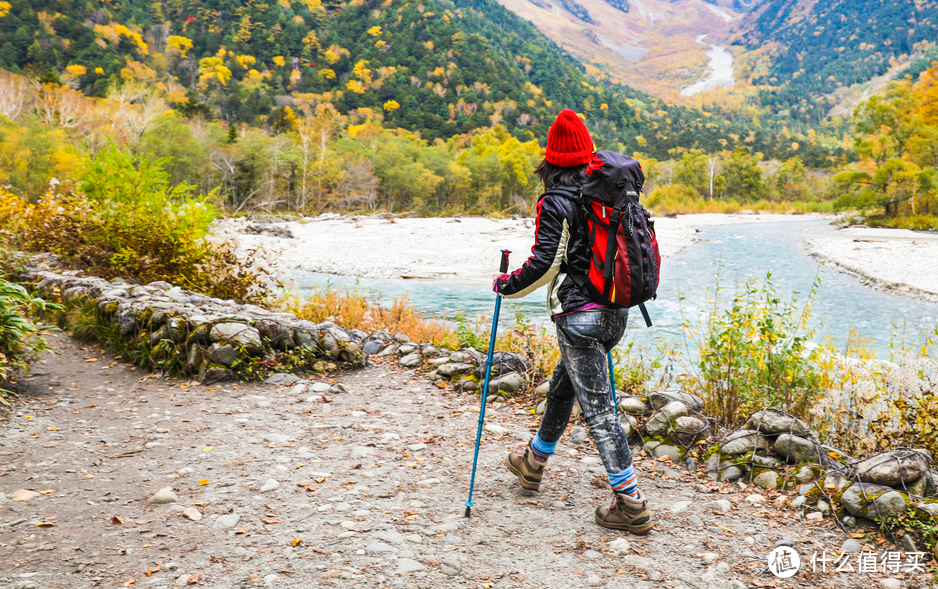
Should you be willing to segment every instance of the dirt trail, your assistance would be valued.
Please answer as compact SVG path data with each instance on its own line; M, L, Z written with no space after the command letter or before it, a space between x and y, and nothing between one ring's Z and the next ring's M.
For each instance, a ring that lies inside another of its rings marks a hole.
M311 387L228 384L208 386L150 376L61 333L50 340L61 354L38 366L19 402L0 424L0 588L169 587L411 587L635 587L862 587L877 586L883 574L811 573L811 553L838 552L846 537L828 523L806 527L789 511L746 501L756 490L714 483L704 476L644 457L635 459L640 481L658 518L654 532L642 539L602 529L593 522L593 509L611 498L601 466L593 446L562 439L539 494L523 491L502 465L505 454L533 432L534 419L523 407L495 406L486 415L491 430L482 448L471 522L463 517L477 420L477 397L448 392L390 361L374 361L368 368L314 380L341 383L346 392L312 392ZM778 541L790 541L801 555L803 568L793 579L777 580L764 570L768 554ZM152 505L150 497L169 485L179 501ZM14 492L25 489L39 493L27 501L12 501ZM733 509L722 514L706 504L727 499ZM899 586L924 586L921 574ZM621 555L610 542L626 538Z

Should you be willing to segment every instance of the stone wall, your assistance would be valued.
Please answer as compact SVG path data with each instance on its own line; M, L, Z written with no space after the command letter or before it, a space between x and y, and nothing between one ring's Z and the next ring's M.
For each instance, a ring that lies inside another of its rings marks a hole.
M76 272L39 267L28 268L21 277L21 281L31 284L36 293L48 299L60 301L69 306L93 304L96 319L101 325L114 327L125 348L147 356L150 365L165 368L171 366L183 374L192 375L203 383L234 378L250 370L252 376L266 376L265 372L276 369L276 359L288 353L306 363L297 370L323 370L338 362L354 366L366 364L363 349L369 342L382 339L391 340L391 335L381 331L368 335L358 330L348 330L329 322L317 323L299 319L294 314L273 312L254 305L243 305L190 292L164 282L141 285L127 283L119 279L109 281L101 278L81 276Z

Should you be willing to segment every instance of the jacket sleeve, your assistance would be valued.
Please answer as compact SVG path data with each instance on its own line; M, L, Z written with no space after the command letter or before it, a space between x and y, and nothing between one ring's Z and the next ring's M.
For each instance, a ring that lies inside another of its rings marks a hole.
M561 264L566 258L568 240L570 235L569 224L557 197L549 194L538 201L537 208L535 243L532 249L532 254L518 270L497 279L498 293L508 298L521 298L551 281L559 272Z

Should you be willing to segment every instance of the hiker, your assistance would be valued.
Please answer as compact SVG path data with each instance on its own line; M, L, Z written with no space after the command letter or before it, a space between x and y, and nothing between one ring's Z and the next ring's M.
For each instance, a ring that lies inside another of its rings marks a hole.
M589 274L591 260L590 237L582 219L579 189L602 162L594 153L591 137L583 121L570 109L561 111L549 131L545 157L535 171L547 191L538 199L535 241L531 255L519 270L496 277L492 290L507 298L521 298L548 283L548 308L556 327L561 358L551 377L544 413L537 433L525 448L516 451L507 457L507 466L525 489L538 491L546 465L568 423L576 398L580 406L609 478L615 498L611 506L596 508L595 521L603 527L624 530L638 534L647 532L652 525L652 514L646 509L647 500L639 490L626 435L616 415L605 354L618 343L626 327L629 309L613 307L603 303L573 276Z

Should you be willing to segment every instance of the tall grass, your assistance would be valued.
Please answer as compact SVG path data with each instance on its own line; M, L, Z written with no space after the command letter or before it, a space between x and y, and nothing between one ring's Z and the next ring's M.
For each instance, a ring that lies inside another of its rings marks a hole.
M708 199L701 196L694 190L679 185L657 186L644 200L644 206L660 215L669 214L685 214L708 213L734 214L746 211L780 214L830 213L834 211L830 202L814 201L772 201L763 199L758 201L740 202L732 198Z

